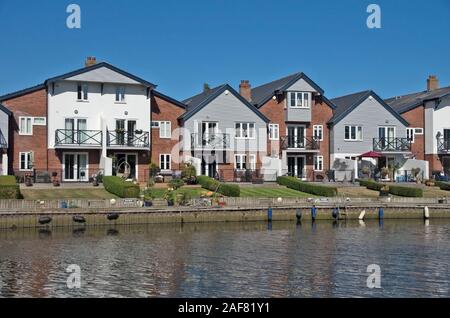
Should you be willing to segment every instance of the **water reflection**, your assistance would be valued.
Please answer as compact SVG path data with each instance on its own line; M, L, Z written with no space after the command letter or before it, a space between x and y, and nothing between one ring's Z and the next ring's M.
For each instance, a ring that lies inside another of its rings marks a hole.
M434 220L426 226L421 220L385 220L383 225L376 221L341 221L316 221L307 226L294 222L287 222L258 223L188 224L101 227L93 228L82 226L72 229L55 228L51 231L31 229L0 231L0 296L57 297L162 297L245 297L334 297L353 296L357 297L386 296L410 297L419 296L449 296L450 275L447 265L450 261L448 242L450 231L450 221ZM382 290L372 290L365 287L368 264L379 264L382 271ZM82 287L79 291L66 289L67 267L71 264L80 265L82 272Z

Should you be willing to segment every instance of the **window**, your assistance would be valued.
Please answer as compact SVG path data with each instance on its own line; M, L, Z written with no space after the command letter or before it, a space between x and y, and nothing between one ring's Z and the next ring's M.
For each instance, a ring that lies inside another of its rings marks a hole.
M116 90L116 94L115 101L121 103L125 102L125 88L123 87L117 87Z
M423 135L423 128L414 128L414 134L417 135Z
M251 139L255 138L255 124L253 123L236 123L235 128L236 134L236 138L247 139Z
M46 117L34 117L33 120L33 125L37 125L44 126L46 125Z
M407 128L407 137L408 141L411 141L409 142L414 143L415 139L415 129L413 128Z
M323 141L323 126L321 125L314 125L313 128L313 135L315 140L319 141Z
M160 169L163 170L168 171L166 170L171 170L171 155L169 154L161 154L160 157Z
M249 160L250 168L252 170L256 170L256 155L254 154L250 154L249 158L250 162Z
M294 108L308 108L310 107L311 93L307 92L289 92L288 95L288 99L289 107Z
M78 84L77 89L77 99L80 101L87 101L88 99L88 85L86 84Z
M235 169L241 170L245 170L247 168L246 163L247 156L244 154L236 154L235 157Z
M25 171L33 170L32 169L32 160L33 162L32 156L32 152L21 152L19 153L20 163L20 170Z
M363 139L362 127L360 126L351 126L347 125L346 127L345 125L345 134L344 139L347 141L362 141Z
M317 171L323 171L323 156L314 156L314 170Z
M279 140L279 125L277 124L269 124L269 140Z
M171 122L169 121L161 121L159 122L160 130L160 138L171 138Z
M19 117L19 134L22 135L32 135L33 133L32 126L32 122L33 118L31 117Z
M151 128L160 128L160 122L158 121L151 121Z

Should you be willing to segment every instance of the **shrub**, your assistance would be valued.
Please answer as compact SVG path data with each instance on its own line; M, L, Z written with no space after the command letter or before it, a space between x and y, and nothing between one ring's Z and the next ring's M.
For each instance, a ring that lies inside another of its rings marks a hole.
M450 182L436 181L435 180L435 184L442 190L450 191Z
M184 181L181 179L173 179L169 181L169 187L174 189L175 190L179 189L180 188L184 185Z
M139 185L135 184L132 182L126 181L119 177L115 176L104 176L103 179L104 188L109 192L114 194L122 198L137 198L140 193L140 189Z
M288 177L285 176L277 178L277 183L285 186L292 189L303 192L321 196L332 197L337 195L337 187L332 187L324 186L303 182L293 177Z
M225 196L232 197L239 197L240 195L240 187L237 185L231 184L221 183L214 179L206 176L198 176L197 179L198 183L204 188L211 191L216 191L221 194Z
M367 180L363 180L359 179L356 181L358 181L360 185L372 190L379 191L381 191L385 185L386 184L378 183L371 179Z
M0 176L0 199L19 199L23 198L20 192L20 188L16 181L16 177L14 176Z
M188 163L184 163L181 170L181 176L184 181L188 184L194 184L197 182L196 179L196 175L197 175L195 166L191 163L187 162Z
M419 188L409 187L394 185L389 185L389 193L393 194L394 195L406 197L423 197L423 190Z

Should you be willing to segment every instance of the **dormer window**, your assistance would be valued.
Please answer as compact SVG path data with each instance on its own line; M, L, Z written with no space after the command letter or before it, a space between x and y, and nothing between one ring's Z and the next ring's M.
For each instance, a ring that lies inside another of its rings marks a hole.
M117 87L116 90L116 94L115 101L119 103L124 103L125 101L125 87Z
M309 92L288 92L288 103L290 108L309 108L311 103L311 93Z
M88 99L88 85L86 84L78 84L77 89L77 100L80 101L87 101Z

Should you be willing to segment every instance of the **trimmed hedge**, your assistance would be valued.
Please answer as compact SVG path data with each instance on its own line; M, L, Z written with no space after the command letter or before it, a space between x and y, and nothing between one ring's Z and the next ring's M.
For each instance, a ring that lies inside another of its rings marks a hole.
M0 199L21 199L22 197L19 184L17 184L15 176L0 176Z
M435 180L435 184L442 190L450 191L450 182L436 181Z
M139 197L140 189L139 185L133 183L129 181L125 181L121 178L116 176L103 176L103 183L105 190L122 198L135 198Z
M423 190L419 188L409 187L394 185L389 185L389 193L393 194L394 195L406 197L423 197Z
M216 191L221 194L225 196L232 197L239 197L240 195L240 187L237 185L232 184L220 183L216 180L207 176L198 176L197 179L198 183L204 188L211 191Z
M379 183L374 181L375 180L360 180L358 179L359 184L366 187L368 189L374 190L377 191L381 191L384 186L388 187L389 191L389 193L394 195L408 197L423 197L423 190L419 188L401 186L397 185Z
M277 178L277 183L292 189L303 192L320 196L331 197L336 196L338 191L336 187L323 186L309 183L303 182L294 177L281 176Z

